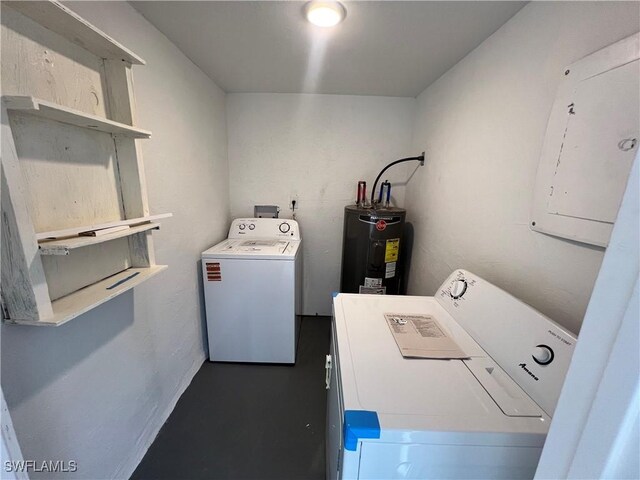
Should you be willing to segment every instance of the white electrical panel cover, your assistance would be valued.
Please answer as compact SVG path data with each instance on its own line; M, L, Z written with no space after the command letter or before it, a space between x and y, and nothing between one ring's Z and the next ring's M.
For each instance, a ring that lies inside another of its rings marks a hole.
M537 176L531 222L533 230L593 245L606 246L621 202L640 137L640 34L636 34L584 58L566 68L549 120Z

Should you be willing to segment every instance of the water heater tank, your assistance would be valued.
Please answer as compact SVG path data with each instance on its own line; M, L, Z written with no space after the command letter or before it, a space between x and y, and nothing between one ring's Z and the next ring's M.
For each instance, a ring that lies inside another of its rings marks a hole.
M402 267L400 254L403 247L403 233L406 213L405 209L395 208L371 209L354 205L345 207L341 280L341 293L401 294Z

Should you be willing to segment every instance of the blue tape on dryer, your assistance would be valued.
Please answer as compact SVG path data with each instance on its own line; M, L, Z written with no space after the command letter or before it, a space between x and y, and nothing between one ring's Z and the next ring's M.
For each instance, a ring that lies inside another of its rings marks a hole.
M343 425L344 446L346 450L354 451L357 450L358 441L362 438L371 438L375 439L380 438L380 426L377 413L373 411L355 410L348 410L344 412L344 427Z

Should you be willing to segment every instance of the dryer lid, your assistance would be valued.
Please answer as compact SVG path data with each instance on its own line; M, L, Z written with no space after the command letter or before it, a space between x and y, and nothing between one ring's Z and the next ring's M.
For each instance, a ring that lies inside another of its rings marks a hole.
M392 296L340 294L334 299L335 319L341 387L345 409L375 411L378 415L383 429L420 431L545 433L549 417L479 346L457 322L431 297ZM384 312L399 312L431 314L469 356L468 360L405 359L398 349L384 317Z

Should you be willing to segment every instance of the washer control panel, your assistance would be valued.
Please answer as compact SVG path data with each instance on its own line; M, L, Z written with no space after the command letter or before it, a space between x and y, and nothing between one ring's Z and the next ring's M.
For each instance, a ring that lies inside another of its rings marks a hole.
M577 340L574 335L510 294L472 273L464 270L455 270L437 291L435 298L449 313L474 339L519 385L548 415L552 417Z
M232 239L239 238L255 238L270 239L275 238L284 240L297 241L301 240L298 222L291 219L269 218L240 218L232 221L229 233L228 238Z
M281 223L280 222L279 228L280 232L284 234L289 233L291 229L291 225L287 222L285 221Z

